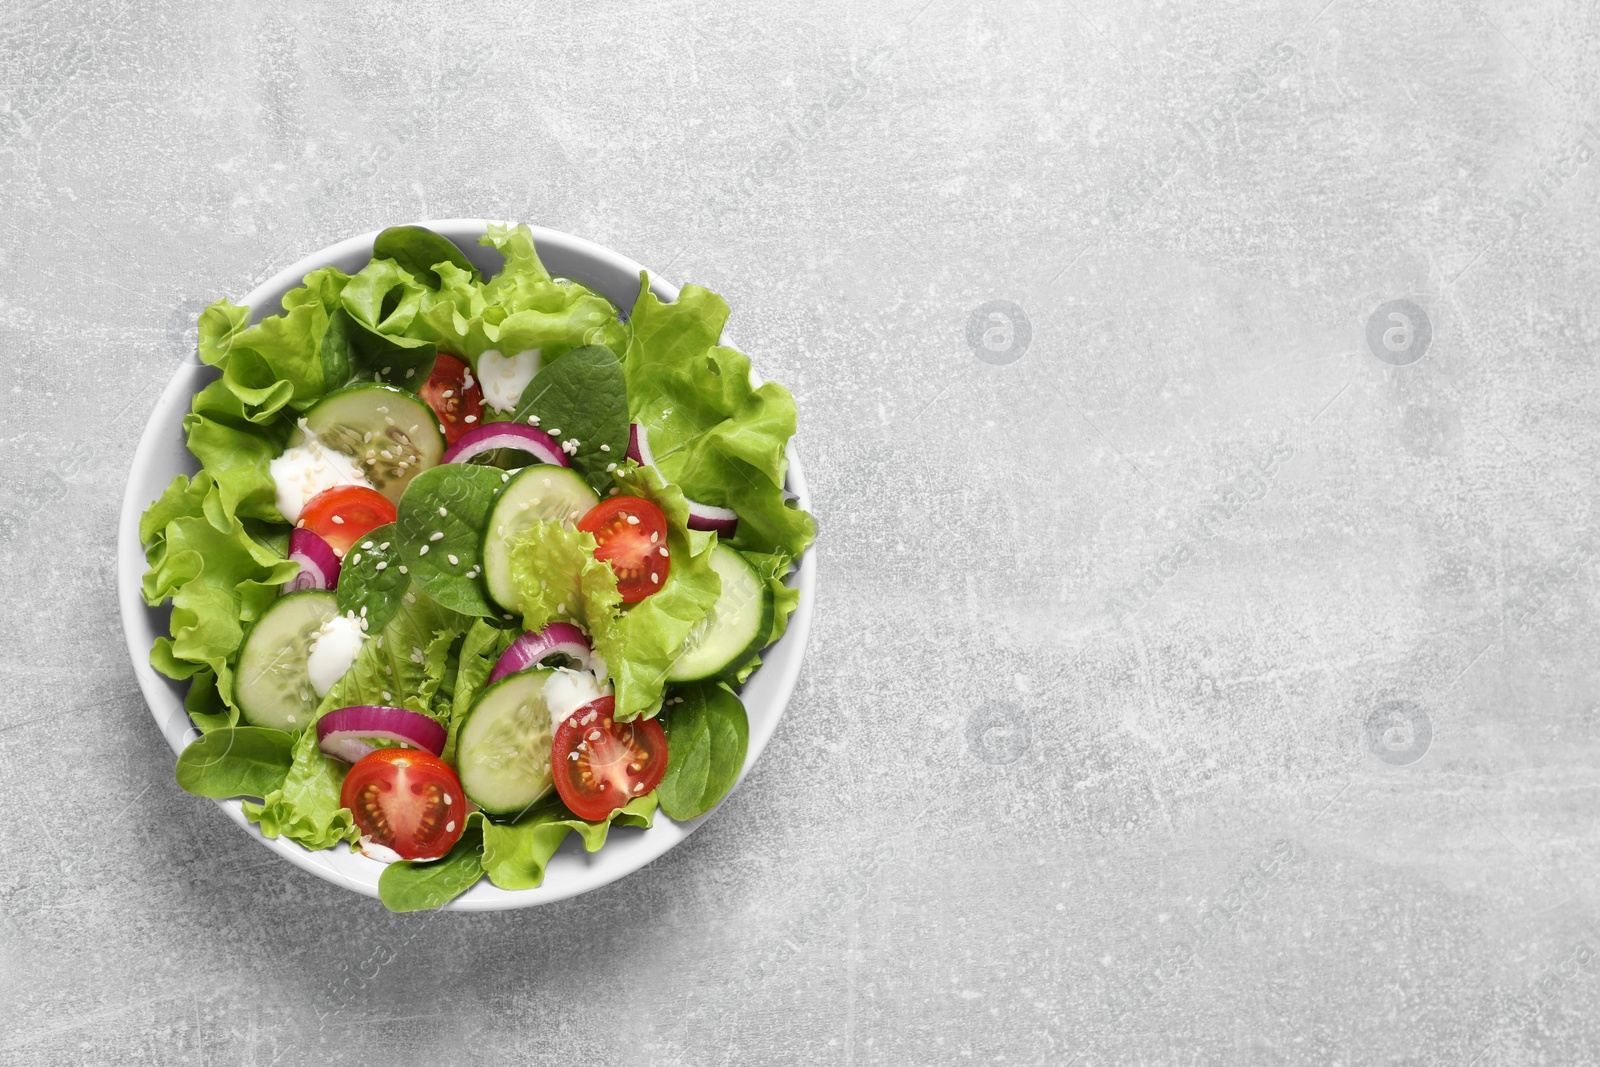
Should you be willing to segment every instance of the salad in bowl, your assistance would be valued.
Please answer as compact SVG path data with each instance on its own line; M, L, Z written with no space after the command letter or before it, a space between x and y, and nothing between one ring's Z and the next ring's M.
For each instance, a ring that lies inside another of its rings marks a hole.
M359 856L377 869L376 894L395 911L441 907L486 880L501 891L539 888L557 848L575 833L588 853L603 848L613 828L692 822L720 802L744 770L752 732L741 694L801 602L796 575L816 527L786 488L796 405L785 388L755 380L745 355L721 343L728 307L715 293L691 285L662 301L641 269L631 306L545 268L529 227L488 224L473 257L442 233L412 225L381 231L360 270L318 266L282 295L277 315L219 300L199 315L197 352L210 380L194 393L181 427L199 469L175 476L138 520L144 603L170 606L170 624L148 650L152 668L187 685L184 707L194 732L177 759L178 784L201 797L238 798L238 811L267 838Z

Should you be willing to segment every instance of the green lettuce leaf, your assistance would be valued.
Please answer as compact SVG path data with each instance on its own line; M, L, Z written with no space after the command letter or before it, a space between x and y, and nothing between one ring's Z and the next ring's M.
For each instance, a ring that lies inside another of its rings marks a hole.
M350 811L340 806L339 795L348 764L325 755L319 750L315 729L301 731L295 742L292 764L281 787L270 792L260 804L245 800L242 806L247 819L258 824L263 835L272 838L284 836L312 850L331 847L341 841L355 843L360 838Z
M475 619L463 638L459 652L458 667L453 687L447 738L441 757L453 764L457 732L473 702L485 686L496 662L518 635L517 631L499 629L482 619Z
M494 884L504 889L535 888L542 884L547 864L569 833L578 832L587 852L595 852L604 845L611 825L649 828L652 824L658 803L655 791L636 798L602 822L588 822L577 818L560 805L529 813L513 824L499 824L488 821L478 811L468 816L481 822L483 833L482 867Z
M297 572L298 566L251 536L238 519L228 514L216 484L204 470L192 480L179 475L140 520L149 568L142 581L142 596L153 606L171 598L170 637L157 638L151 654L151 664L171 678L189 678L208 668L214 686L229 711L229 723L236 721L232 703L232 661L242 641L246 626L260 616L278 596L280 586Z
M642 286L630 320L632 335L624 360L632 420L646 427L653 456L662 473L692 499L733 509L741 518L732 546L760 552L783 552L796 559L816 536L812 516L786 504L783 488L787 465L784 449L796 426L794 399L785 388L770 382L753 389L748 359L736 350L717 345L729 310L719 295L688 284L672 304L663 303Z
M524 630L535 631L555 621L574 622L592 636L613 626L621 605L615 575L608 566L594 557L596 545L593 535L546 521L532 523L510 547L510 568L519 595L517 607L523 617Z
M467 630L471 619L442 605L414 589L403 593L400 605L390 622L374 635L370 631L349 670L330 689L318 706L317 718L338 707L369 704L401 707L434 716L433 700L445 677L452 647Z
M511 574L519 592L519 606L526 630L536 630L556 620L573 622L584 628L603 659L614 688L618 721L653 715L660 709L669 670L695 626L712 609L722 584L709 563L714 534L687 530L687 503L676 487L666 484L655 470L630 464L613 475L618 492L651 500L661 508L668 522L669 573L661 589L643 600L623 607L610 566L593 559L595 543L591 535L546 522L533 524L511 547Z

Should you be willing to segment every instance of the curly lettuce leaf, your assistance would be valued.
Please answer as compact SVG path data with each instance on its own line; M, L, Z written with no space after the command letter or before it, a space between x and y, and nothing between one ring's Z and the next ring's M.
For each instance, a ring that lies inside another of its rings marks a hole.
M445 678L453 645L468 629L470 618L441 605L413 588L402 595L399 609L381 631L367 636L349 670L330 689L319 704L317 718L338 707L368 704L400 707L434 716L433 700Z
M680 490L664 482L655 470L630 465L614 474L618 491L651 500L661 508L668 522L669 573L661 589L642 600L623 607L611 567L594 559L595 541L591 535L547 522L532 524L511 547L511 574L519 592L519 606L526 629L537 630L555 620L574 622L586 630L596 651L604 658L614 689L618 721L657 714L661 706L668 673L696 624L708 614L721 591L721 582L709 561L715 535L687 529L687 504Z
M590 534L546 521L532 523L510 546L510 567L518 592L517 610L522 614L524 629L534 632L557 620L578 624L592 636L613 626L621 605L615 575L607 565L595 558L596 541Z
M188 446L217 484L225 512L244 518L284 522L276 504L276 485L270 473L270 464L283 450L293 423L272 413L252 412L226 383L219 379L198 392L192 401L191 412L182 419Z
M796 416L792 394L773 382L751 387L749 360L736 350L718 345L729 308L719 295L697 286L686 285L672 304L663 303L642 286L630 318L631 340L623 358L632 420L646 427L656 463L666 478L693 499L735 510L741 520L732 546L759 552L782 552L797 558L816 536L812 516L787 504L783 489L787 466L784 448L795 430Z
M460 646L457 671L452 691L447 737L441 757L453 763L457 732L473 702L485 686L496 662L518 635L516 631L496 628L483 619L475 619L466 633Z
M278 596L280 586L296 573L298 566L250 535L239 519L228 513L217 485L204 470L192 479L179 475L140 520L149 568L142 581L142 595L153 606L171 598L170 637L157 638L151 654L151 664L168 676L181 680L208 670L214 678L212 684L228 710L228 725L237 719L232 703L232 661L242 641L247 624L259 617Z
M541 885L550 859L570 833L578 832L587 852L595 852L603 846L612 825L648 828L652 825L658 804L656 793L652 791L631 801L603 821L590 822L579 819L562 807L554 806L530 813L511 825L489 822L479 811L468 816L481 822L483 835L482 868L493 884L504 889L530 889Z
M273 839L282 835L312 850L331 847L341 841L354 843L360 839L352 813L339 804L340 790L349 765L325 755L319 749L315 730L307 729L300 733L295 742L292 763L281 787L270 792L260 804L245 800L242 805L246 818L258 824L263 835Z
M668 673L696 625L711 611L721 593L721 580L709 562L716 535L687 528L688 506L681 489L666 482L655 469L629 464L613 474L620 493L654 501L667 519L670 570L661 590L627 607L612 626L592 634L594 646L606 660L615 691L615 716L619 722L656 714L661 708Z

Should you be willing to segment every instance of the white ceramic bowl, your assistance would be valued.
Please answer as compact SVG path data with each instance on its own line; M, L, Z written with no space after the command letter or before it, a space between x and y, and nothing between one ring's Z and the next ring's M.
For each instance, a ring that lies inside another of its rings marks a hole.
M182 706L187 683L173 682L150 667L148 655L156 636L167 633L169 608L147 608L139 594L146 563L138 535L139 516L177 474L195 474L199 464L186 448L181 422L193 394L217 376L213 368L186 361L162 392L136 450L121 512L118 542L118 588L121 614L136 677L158 727L176 754L198 735ZM604 885L641 868L687 837L705 817L680 824L659 814L652 829L614 829L606 845L594 854L585 853L572 835L550 863L542 887L508 892L483 880L447 906L451 910L480 911L524 907L561 900ZM774 731L797 682L814 606L815 552L810 551L789 581L801 589L801 598L783 639L768 651L741 694L750 719L749 750L741 778L751 770ZM637 293L640 264L596 244L552 230L531 227L542 261L552 274L577 280L627 309ZM353 891L376 897L381 864L340 847L313 852L283 838L267 839L243 815L240 800L215 801L246 833L293 864ZM370 260L376 230L325 248L284 269L245 297L254 321L281 310L279 300L311 270L330 265L353 274ZM421 223L455 241L485 275L500 270L500 253L476 243L487 227L483 220L444 220ZM799 460L790 442L788 488L809 511L809 499ZM676 299L679 290L651 274L651 291L664 302Z

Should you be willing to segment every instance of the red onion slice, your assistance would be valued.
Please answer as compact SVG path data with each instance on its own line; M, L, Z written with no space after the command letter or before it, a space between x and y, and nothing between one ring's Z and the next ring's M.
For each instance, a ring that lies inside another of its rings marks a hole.
M693 530L712 531L724 538L732 538L737 527L738 515L730 509L706 504L692 500L687 500L689 513L686 525Z
M732 509L706 504L686 498L689 512L687 522L688 529L714 532L724 538L732 538L737 528L738 516ZM646 428L636 423L630 424L629 439L627 451L628 458L641 465L655 468L655 460L648 444Z
M557 440L544 430L515 422L494 422L477 427L467 432L442 455L441 463L463 463L485 452L503 448L515 449L532 454L540 462L566 467L570 465L570 461Z
M596 663L589 641L578 627L570 623L556 622L548 625L540 631L528 631L519 636L497 661L488 679L490 685L506 676L532 668L544 659L559 652L579 662L583 669L593 670Z
M287 591L316 590L330 590L335 588L342 567L339 557L327 542L311 530L297 527L292 530L289 539L288 558L300 564L300 570L287 586Z
M376 749L371 740L398 742L439 756L448 737L446 729L428 716L403 708L362 705L335 709L317 721L317 733L320 750L331 756L353 764Z

